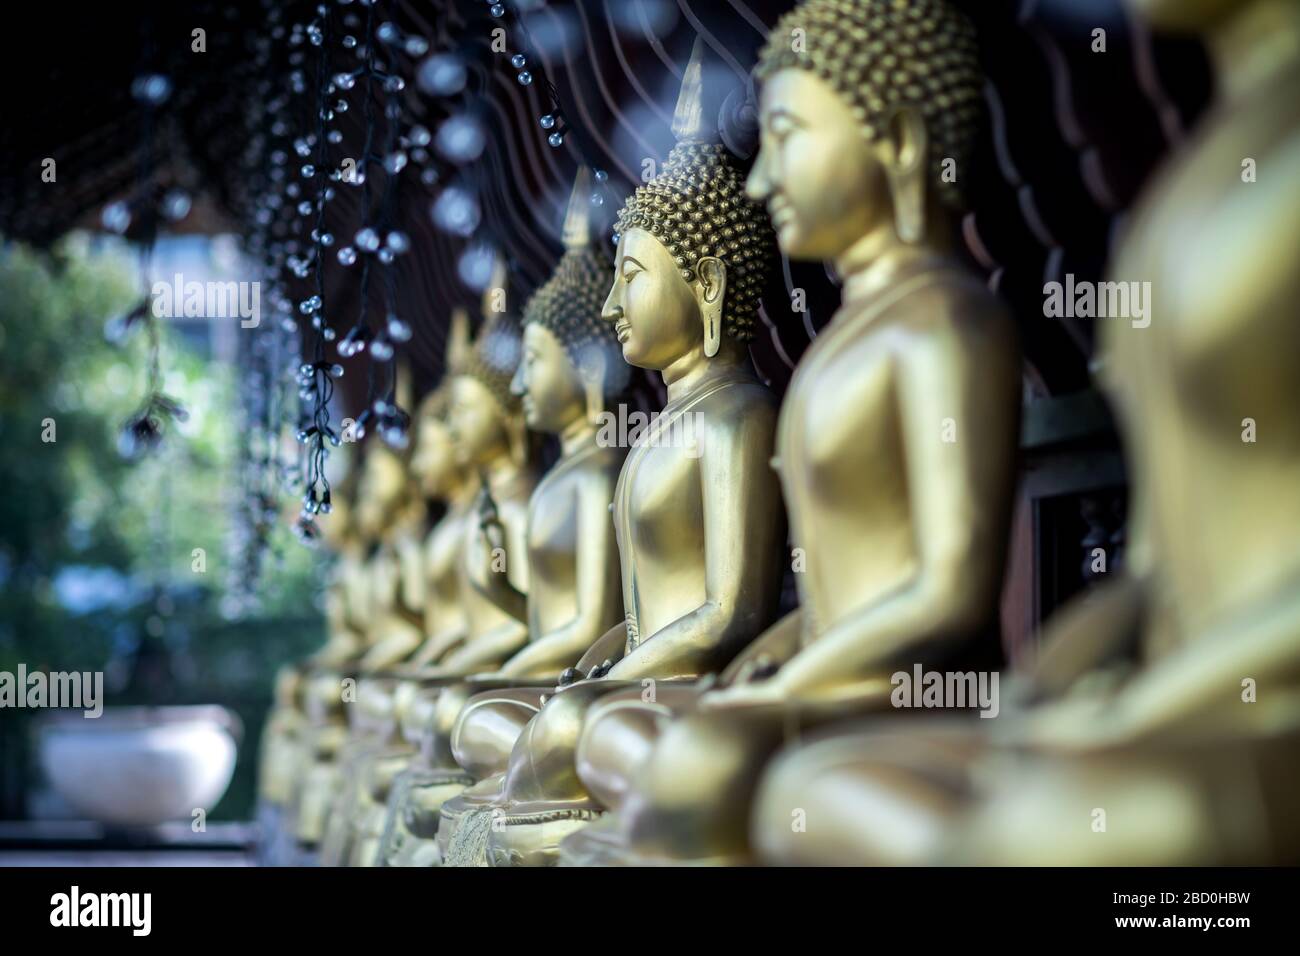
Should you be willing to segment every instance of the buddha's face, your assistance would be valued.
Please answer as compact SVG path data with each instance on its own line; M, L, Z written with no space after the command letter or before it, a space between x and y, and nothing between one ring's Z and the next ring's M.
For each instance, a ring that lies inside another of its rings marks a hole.
M835 260L856 241L893 217L888 180L878 152L865 138L847 103L829 84L808 70L792 68L778 71L764 84L760 99L761 147L745 187L750 198L767 206L782 251L792 258L807 260Z
M461 469L456 460L455 449L447 422L434 415L423 415L419 422L416 446L411 463L411 469L424 495L431 498L441 498L453 487Z
M495 397L483 383L470 376L462 375L455 378L451 386L451 400L448 420L452 440L455 444L457 463L469 467L479 466L509 451L509 443L501 408Z
M1197 31L1206 28L1216 20L1236 9L1253 5L1254 0L1178 0L1126 0L1126 4L1142 19L1156 29L1175 31Z
M520 397L526 423L531 429L553 433L561 432L571 423L585 414L585 399L577 369L564 348L549 330L531 321L524 329L522 359L511 384L512 393Z
M362 531L372 538L382 535L400 505L407 490L408 478L404 464L399 457L382 444L374 441L367 452L359 490L358 513L358 522Z
M625 360L631 365L652 370L663 370L701 344L704 333L701 315L700 283L687 283L673 258L659 240L645 230L634 228L621 235L615 257L615 279L602 311L602 317L613 324Z

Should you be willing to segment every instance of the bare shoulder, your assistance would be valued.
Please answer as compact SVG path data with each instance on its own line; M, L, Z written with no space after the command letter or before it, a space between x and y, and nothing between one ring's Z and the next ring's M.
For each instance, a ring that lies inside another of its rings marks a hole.
M745 381L730 384L715 390L700 400L691 410L703 413L707 427L733 427L741 421L761 423L767 421L774 421L779 402L771 390L757 381Z
M935 272L931 280L919 285L896 302L891 310L904 318L909 326L937 335L998 339L1014 336L1014 325L1009 309L1003 300L990 289L982 277L955 265Z
M598 447L571 470L569 478L574 488L585 494L598 493L608 499L612 497L613 489L616 483L626 456L626 448L611 445Z
M906 346L902 353L903 364L913 368L937 363L955 372L978 369L981 376L1008 374L1018 380L1019 350L1015 324L1007 305L978 276L956 267L939 271L933 280L917 287L892 305L886 323L898 333L897 344Z

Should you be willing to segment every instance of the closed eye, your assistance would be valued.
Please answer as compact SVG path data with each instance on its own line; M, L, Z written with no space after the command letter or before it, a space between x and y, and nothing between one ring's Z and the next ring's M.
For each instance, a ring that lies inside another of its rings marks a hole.
M622 275L624 281L629 283L639 272L643 271L641 264L631 256L626 256L621 263Z
M779 109L772 112L767 118L766 128L769 135L779 144L783 143L794 133L802 129L802 123L786 110Z

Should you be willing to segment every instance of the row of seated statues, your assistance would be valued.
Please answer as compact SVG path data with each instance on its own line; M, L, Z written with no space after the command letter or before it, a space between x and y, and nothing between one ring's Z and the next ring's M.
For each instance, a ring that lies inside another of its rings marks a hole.
M748 165L723 146L698 50L683 78L670 157L619 213L614 251L593 226L586 170L579 173L565 224L563 258L518 316L488 308L472 341L463 316L453 324L444 383L420 404L412 452L369 448L354 507L329 519L337 558L325 648L282 674L262 750L262 795L297 843L325 863L357 865L1263 863L1300 860L1300 468L1300 105L1300 4L1293 0L1127 0L1152 27L1199 32L1214 59L1218 97L1196 132L1148 186L1112 256L1111 278L1152 283L1151 322L1105 321L1095 374L1116 407L1131 473L1130 549L1124 568L1046 621L1038 652L1005 674L994 719L968 709L898 707L898 673L991 673L1000 667L998 623L1017 466L1022 366L1010 313L956 251L966 163L982 120L977 36L948 0L805 0L772 30L755 71L761 147ZM748 344L779 251L791 259L828 263L842 286L840 309L803 356L780 403L752 367ZM624 400L630 366L661 374L668 401L631 448L602 436L602 415ZM528 431L557 435L560 457L544 475L534 473ZM793 562L799 607L777 618L783 575ZM1246 156L1259 170L1251 183L1239 175Z

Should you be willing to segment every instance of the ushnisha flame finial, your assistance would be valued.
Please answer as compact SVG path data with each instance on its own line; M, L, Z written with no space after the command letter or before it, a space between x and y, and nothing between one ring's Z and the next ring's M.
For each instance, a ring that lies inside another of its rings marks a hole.
M468 311L462 307L456 307L451 311L449 332L446 348L446 368L449 374L453 374L465 365L471 348L471 329Z
M414 385L409 358L403 353L396 359L394 373L396 378L394 399L400 409L410 409L414 401Z
M578 169L567 208L562 232L563 246L569 250L586 249L591 244L592 232L591 187L592 178L589 168L584 165Z
M519 321L506 307L507 266L504 258L498 251L494 257L491 277L482 297L482 319L479 329L466 353L466 360L460 367L460 372L479 379L494 395L507 412L513 414L518 408L518 398L511 393L510 384L521 354L521 331Z
M486 319L491 319L498 313L506 311L506 300L507 266L504 258L499 251L494 251L493 256L493 264L488 283L483 292L481 307L481 316Z
M702 38L696 38L690 59L684 72L672 126L673 134L678 142L684 144L710 144L718 142L717 110L709 108L709 98L706 94L704 64L706 47Z

